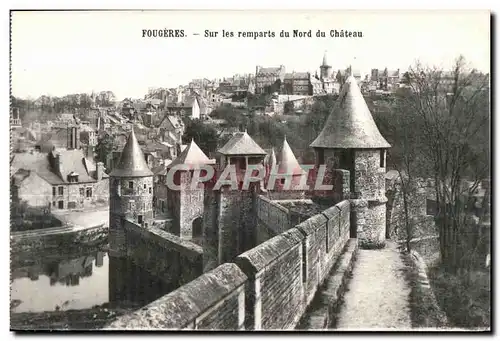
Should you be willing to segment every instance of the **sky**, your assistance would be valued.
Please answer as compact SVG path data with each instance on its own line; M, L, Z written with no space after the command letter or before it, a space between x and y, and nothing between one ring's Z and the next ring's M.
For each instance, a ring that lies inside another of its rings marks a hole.
M367 75L372 68L406 69L418 60L425 64L449 69L460 54L464 54L471 67L490 73L490 15L489 11L457 10L435 11L383 11L379 10L365 11L285 11L230 11L212 10L208 11L160 11L18 12L12 12L11 29L11 52L12 92L13 96L37 98L41 95L62 96L66 94L110 90L114 92L118 100L128 97L142 98L150 87L175 87L196 78L221 78L244 73L255 73L256 64L266 67L285 65L287 72L315 72L319 68L326 50L329 64L336 70L345 68L349 65ZM223 38L204 38L204 30L221 31L275 31L277 38ZM142 37L143 29L183 29L187 35L183 38ZM295 29L305 31L312 30L313 38L279 38L281 30L290 31ZM330 38L329 31L334 30L362 31L363 38ZM325 31L327 38L314 37L317 30Z

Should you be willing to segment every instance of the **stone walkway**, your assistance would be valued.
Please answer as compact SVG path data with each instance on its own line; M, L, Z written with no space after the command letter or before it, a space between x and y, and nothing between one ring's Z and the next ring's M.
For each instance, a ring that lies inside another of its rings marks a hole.
M411 328L411 323L409 303L410 288L403 273L405 266L402 261L396 244L388 241L386 248L379 250L365 250L359 249L353 270L352 277L347 285L348 289L344 295L344 302L340 308L336 329L348 330L359 329L363 330L372 329L390 329L407 330Z

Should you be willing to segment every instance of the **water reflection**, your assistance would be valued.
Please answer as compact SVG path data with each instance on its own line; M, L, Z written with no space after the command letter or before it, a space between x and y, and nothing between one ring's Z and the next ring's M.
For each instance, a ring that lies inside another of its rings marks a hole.
M107 303L109 299L108 284L108 277L109 259L105 251L98 251L90 254L77 255L73 258L59 257L50 255L29 259L18 260L11 270L11 304L13 312L34 312L90 308L96 305Z
M55 251L40 251L38 255L21 259L13 254L11 268L11 312L15 313L28 312L38 312L79 309L86 309L107 303L111 306L126 307L146 304L175 289L154 277L144 270L126 259L110 257L105 250L93 248L89 250L80 250L74 255L54 255Z

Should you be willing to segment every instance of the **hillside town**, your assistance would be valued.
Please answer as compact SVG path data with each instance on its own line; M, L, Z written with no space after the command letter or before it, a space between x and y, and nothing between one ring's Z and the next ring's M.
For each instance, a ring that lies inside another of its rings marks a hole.
M408 87L404 71L386 68L372 69L370 74L364 75L351 67L336 69L329 63L326 51L316 73L287 70L285 66L271 67L256 66L255 74L239 74L219 79L194 79L186 85L180 85L176 88L153 88L141 99L126 98L120 101L116 99L111 91L88 94L69 95L63 98L40 97L27 106L21 108L14 103L11 112L11 167L13 198L19 203L23 202L31 209L46 212L89 209L107 205L108 175L117 163L132 125L149 167L159 177L165 175L166 167L184 151L190 141L183 141L187 121L198 120L215 128L221 144L244 127L231 127L226 120L214 117L213 113L220 107L237 108L243 115L279 117L307 114L318 98L337 95L347 75L351 74L356 80L364 96L370 98L386 98L399 91ZM442 91L447 92L452 91L454 76L452 72L442 74ZM112 148L98 154L99 142L112 139ZM50 116L40 115L36 114L51 111ZM265 146L269 150L277 146Z
M11 131L10 179L11 195L11 232L34 234L49 230L58 233L104 225L113 240L121 240L117 226L123 227L123 217L113 211L126 211L137 226L158 228L179 238L193 247L204 247L204 194L173 190L166 185L167 174L175 166L183 164L198 165L235 164L243 169L252 164L298 170L302 174L301 165L318 162L351 169L353 179L342 178L340 187L347 184L349 195L338 199L357 200L361 194L356 188L364 186L375 193L369 207L376 201L385 205L376 224L383 232L369 238L390 239L408 245L416 238L437 238L439 228L433 218L438 219L441 202L439 180L415 169L421 167L417 159L405 160L405 143L392 148L397 151L389 157L387 151L391 146L383 136L402 139L407 132L399 132L399 121L392 120L398 97L422 91L412 86L410 70L375 68L365 75L351 65L344 67L330 65L326 52L314 73L288 69L284 66L256 66L254 74L239 74L219 79L199 78L173 88L150 88L143 98L117 99L111 90L58 97L42 96L34 100L13 97L10 116ZM490 179L488 171L474 179L467 172L458 183L463 201L474 248L480 247L481 260L474 265L489 269L489 242L490 206ZM290 197L270 191L270 203L277 198L302 222L322 212L326 207L305 200L294 192ZM450 108L457 90L457 72L444 70L435 89L440 107ZM249 248L238 236L238 246L223 243L220 238L218 248L223 253L216 256L207 271L233 259ZM490 75L472 72L467 77L466 90L475 89ZM79 278L68 270L58 277L53 270L54 281L78 282ZM341 116L348 123L336 122L333 112L344 104L349 101ZM369 150L366 155L357 160L350 150ZM93 257L78 271L91 273ZM129 202L112 202L123 195L136 197ZM342 151L336 158L328 156L328 148ZM238 220L245 231L250 230L249 222ZM43 268L37 272L50 274L52 270ZM375 219L367 214L358 220ZM269 235L261 238L262 243L269 239ZM444 207L451 206L445 198ZM31 276L27 269L22 275Z

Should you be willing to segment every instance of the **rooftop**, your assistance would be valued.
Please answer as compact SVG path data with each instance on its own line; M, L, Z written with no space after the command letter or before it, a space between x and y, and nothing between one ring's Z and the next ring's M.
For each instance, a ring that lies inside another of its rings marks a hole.
M283 146L280 153L279 164L279 174L303 174L304 172L300 166L298 161L294 154L285 137L284 139ZM274 153L274 148L273 151Z
M233 136L223 147L218 150L219 153L227 156L236 155L260 155L265 156L267 153L250 137L246 131L244 132L236 132Z
M117 177L144 177L153 175L152 171L149 169L145 160L144 155L140 147L136 137L133 128L130 133L126 143L121 154L119 163L111 172L110 176Z
M216 160L209 159L196 143L192 140L191 142L181 153L173 162L168 165L168 169L176 165L182 164L194 166L197 166L209 164L214 164Z
M349 76L343 86L340 94L334 107L327 120L323 129L317 138L311 143L311 147L316 148L343 149L371 149L388 148L391 146L380 133L370 112L357 83L353 76Z

